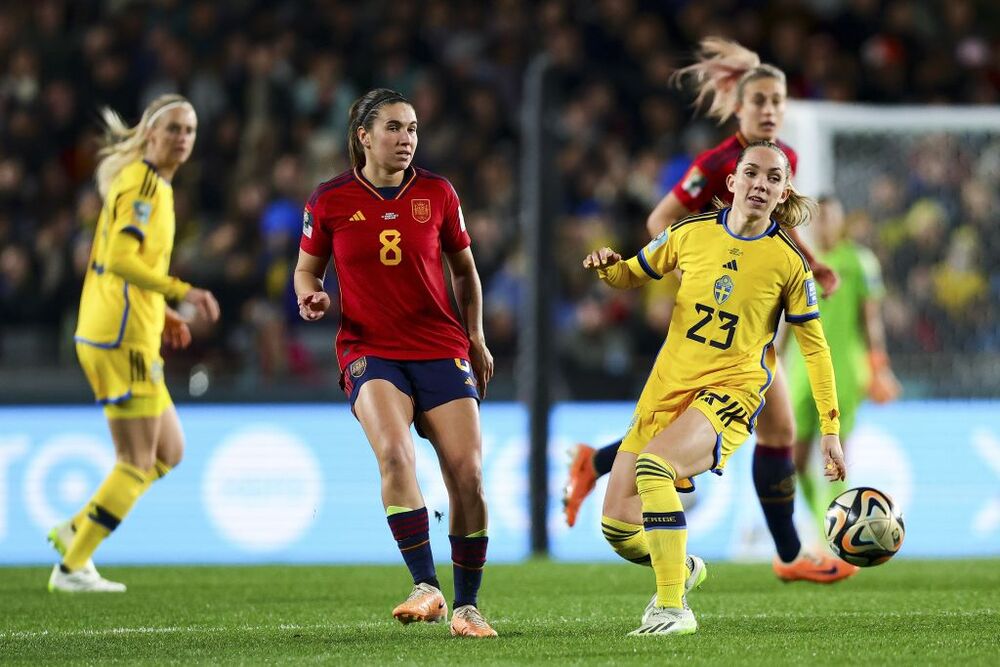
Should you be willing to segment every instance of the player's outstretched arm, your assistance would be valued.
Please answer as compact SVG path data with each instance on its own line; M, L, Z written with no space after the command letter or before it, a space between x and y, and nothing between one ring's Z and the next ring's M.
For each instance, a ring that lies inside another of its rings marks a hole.
M169 299L188 303L194 306L199 315L209 322L218 320L220 312L218 304L211 292L195 287L173 276L159 274L147 265L140 256L141 240L130 232L122 232L111 235L106 269L139 288L157 292ZM170 325L169 320L165 320L165 327Z
M130 231L124 231L110 234L108 242L108 254L105 268L135 287L163 294L168 300L182 300L191 289L191 285L173 276L160 274L145 263L140 255L142 240Z
M481 283L471 249L467 247L459 252L445 254L452 277L452 285L456 299L470 342L470 361L477 380L481 398L485 398L487 386L493 374L494 362L491 354L486 344L483 326L483 300Z
M819 413L822 437L821 442L821 452L824 458L824 475L832 481L843 480L846 475L846 468L839 436L839 406L836 391L836 381L829 348L820 322L817 318L793 324L791 328L795 335L805 362L813 397Z
M318 257L310 254L300 249L293 277L293 283L299 309L300 316L307 321L315 321L322 318L331 305L330 297L323 289L323 282L329 257Z
M587 269L596 269L600 279L610 286L621 289L637 288L652 279L642 268L637 257L624 261L620 254L608 247L604 247L592 252L583 259L583 267Z

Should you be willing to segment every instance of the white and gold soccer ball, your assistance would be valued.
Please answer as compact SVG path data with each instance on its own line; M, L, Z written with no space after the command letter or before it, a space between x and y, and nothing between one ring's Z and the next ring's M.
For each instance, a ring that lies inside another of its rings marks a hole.
M904 522L899 509L888 495L872 487L857 487L840 494L829 506L825 519L826 539L833 552L844 561L862 567L879 565L889 560L901 547L905 534Z

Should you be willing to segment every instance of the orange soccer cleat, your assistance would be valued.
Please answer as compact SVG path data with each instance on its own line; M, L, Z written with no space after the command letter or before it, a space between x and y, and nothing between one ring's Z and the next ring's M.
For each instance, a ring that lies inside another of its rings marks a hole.
M597 476L592 459L596 450L585 443L579 443L574 447L567 483L564 489L563 504L567 524L570 528L575 525L578 513L583 501L596 486Z
M832 555L824 553L814 553L803 550L796 559L789 563L784 563L776 555L772 563L773 570L779 579L786 582L801 580L829 584L845 579L856 574L859 568Z
M406 600L394 608L392 616L404 624L415 622L422 622L435 623L447 619L447 607L446 602L440 590L427 583L415 584Z
M496 637L497 633L485 620L477 607L470 605L463 605L454 610L451 623L451 635L456 636L481 638L490 637Z

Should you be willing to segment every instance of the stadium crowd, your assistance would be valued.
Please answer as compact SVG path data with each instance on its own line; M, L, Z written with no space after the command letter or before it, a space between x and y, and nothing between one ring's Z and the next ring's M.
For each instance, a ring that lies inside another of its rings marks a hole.
M92 180L100 106L110 105L132 123L149 100L164 92L179 92L191 99L199 115L199 139L191 163L174 183L178 224L174 272L218 295L223 315L220 325L169 364L187 378L193 366L247 395L266 387L307 386L325 400L338 395L330 339L336 318L308 330L299 325L290 276L300 235L303 201L316 184L346 169L347 108L360 93L374 85L398 89L414 102L421 128L416 164L449 177L461 197L485 291L487 339L498 364L493 397L514 397L514 370L525 264L519 245L518 197L519 121L522 77L534 54L546 51L554 67L550 82L559 104L549 129L556 132L561 204L553 269L560 364L559 396L579 399L634 398L667 326L656 292L614 293L596 286L577 264L588 249L610 242L635 249L645 239L645 217L696 154L732 131L692 117L690 96L670 86L670 74L686 61L700 37L712 34L734 38L787 72L791 98L880 103L1000 104L1000 6L987 0L866 0L641 2L637 0L456 2L276 2L152 0L148 2L41 0L0 7L0 365L7 369L59 366L76 375L71 340L87 253L101 204ZM889 350L919 357L948 350L999 355L1000 253L1000 143L961 145L931 135L900 148L900 172L872 173L865 196L846 200L855 236L878 253L886 273Z

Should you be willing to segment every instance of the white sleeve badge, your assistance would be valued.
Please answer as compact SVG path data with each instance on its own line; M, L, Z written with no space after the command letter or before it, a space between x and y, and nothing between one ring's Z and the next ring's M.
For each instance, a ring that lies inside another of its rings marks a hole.
M151 215L152 207L150 202L141 200L135 200L133 203L133 213L136 221L139 223L144 225L148 223Z
M305 208L303 216L303 235L308 238L312 238L313 225L313 221L311 212Z
M806 279L804 283L805 289L807 306L815 306L818 302L818 298L816 284L813 279Z

